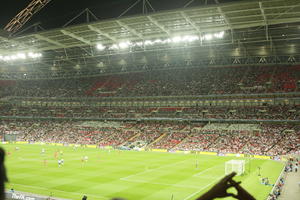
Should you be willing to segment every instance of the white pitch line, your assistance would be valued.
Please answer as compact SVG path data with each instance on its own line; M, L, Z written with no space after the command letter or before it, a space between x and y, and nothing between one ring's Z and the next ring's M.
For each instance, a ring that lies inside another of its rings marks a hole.
M183 200L187 200L194 196L202 191L216 182L223 177L219 177L212 180L215 180L203 187L199 190L195 192L183 199Z
M180 163L185 162L188 160L192 160L191 159L188 159L174 163L166 165L156 168L148 170L145 170L141 172L135 174L129 175L130 176L120 178L120 180L126 180L131 177L137 176L142 174L146 174L146 173L154 171L168 167L170 167L176 165Z
M204 170L198 173L193 175L194 176L198 176L204 173L217 167L218 167L222 165L217 165L212 167L211 167Z
M158 185L163 185L176 187L187 188L197 189L200 187L186 186L187 185L173 184L161 183L153 182L138 180L133 180L119 179L121 180L130 182L143 183Z
M72 194L81 195L86 194L88 196L92 196L96 198L106 199L105 200L109 199L110 198L96 194L98 195L95 194L85 193L70 192L54 189L50 189L42 187L36 186L31 186L20 184L11 183L11 185L17 185L25 187L37 189L41 190L45 190L49 192L54 191L60 192L63 193ZM22 192L21 190L20 192Z

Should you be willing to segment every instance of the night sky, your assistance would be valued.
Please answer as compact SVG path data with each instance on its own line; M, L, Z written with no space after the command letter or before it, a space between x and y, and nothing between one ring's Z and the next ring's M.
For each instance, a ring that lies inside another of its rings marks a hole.
M52 0L49 4L45 6L42 10L35 15L33 17L29 22L27 22L24 28L29 26L35 23L40 22L42 27L46 29L61 27L62 26L79 13L86 8L88 8L100 19L114 18L118 16L137 0ZM28 5L32 0L2 0L0 10L0 27L3 28L14 16ZM156 10L164 10L177 8L181 8L191 0L148 0ZM142 3L139 4L127 14L130 15L141 13L142 9ZM191 6L195 6L198 2L203 2L206 0L195 0ZM219 0L220 3L231 1L242 1L240 0ZM79 17L78 23L83 23L84 18L80 19ZM209 2L214 3L214 0L208 0ZM76 21L73 23L77 23Z

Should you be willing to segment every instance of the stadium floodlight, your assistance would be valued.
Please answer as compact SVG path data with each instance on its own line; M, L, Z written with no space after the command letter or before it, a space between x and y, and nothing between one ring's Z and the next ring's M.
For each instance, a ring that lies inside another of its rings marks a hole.
M199 37L195 35L186 35L188 36L184 36L182 39L182 41L191 42L198 40L199 40Z
M25 59L27 58L26 54L22 53L18 53L16 56L18 57L16 58Z
M154 40L154 43L157 44L161 44L162 42L162 40L161 39L158 39Z
M7 61L10 59L9 56L1 56L0 58L2 59L0 60Z
M219 35L222 39L225 33L224 31L223 31L219 33Z
M151 40L146 40L144 43L144 45L147 45L145 46L149 45L153 45L154 44Z
M115 50L119 49L119 46L117 44L113 44L109 49Z
M10 58L12 60L16 60L18 57L15 55L11 55Z
M201 39L200 38L200 37L196 35L185 35L183 36L175 36L171 38L161 39L157 39L141 41L136 42L130 41L126 41L111 45L112 46L105 46L101 44L97 44L97 49L102 50L106 49L107 47L109 50L113 50L126 49L132 47L137 47L148 46L158 44L167 44L174 43L189 42L193 42ZM211 35L206 35L207 39L212 39L213 35L209 34Z
M34 53L30 52L26 55L30 58L38 58L42 56L42 54L40 53Z
M132 43L128 41L124 42L120 42L118 45L120 49L125 49L129 47Z
M1 54L0 59L0 60L5 61L10 61L23 59L32 58L38 58L42 56L42 54L40 53L36 53L28 52L30 53L25 54L27 53L17 53L15 54L2 56Z
M101 51L105 49L106 47L100 43L98 44L97 44L96 48Z
M182 37L180 36L176 36L172 38L172 42L174 43L178 43L182 41Z
M207 40L212 40L213 39L213 35L211 34L206 34L205 36L204 34L204 39Z
M224 31L217 33L214 34L214 37L219 38L223 38L224 34Z
M162 44L172 43L171 42L173 41L169 38L164 40L163 39Z
M137 42L133 45L135 46L139 46L139 47L144 45L144 43L142 42Z
M76 64L74 68L77 70L78 70L82 67L78 64Z

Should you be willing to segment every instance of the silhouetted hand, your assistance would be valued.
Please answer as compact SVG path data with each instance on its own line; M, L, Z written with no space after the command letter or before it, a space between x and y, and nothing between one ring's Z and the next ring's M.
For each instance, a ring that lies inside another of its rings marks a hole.
M226 176L222 179L215 185L206 193L197 199L198 200L210 200L216 198L222 198L231 196L234 197L235 195L227 192L227 189L237 184L238 183L233 183L229 181L233 179L232 178L237 174L234 172Z
M255 200L255 198L242 187L240 186L240 182L238 182L238 183L231 179L232 180L229 180L231 184L233 184L236 189L238 192L238 194L233 196L236 197L234 198L241 200Z
M237 174L234 172L226 176L222 179L207 192L197 199L198 200L211 200L217 198L233 197L240 200L254 200L256 199L243 188L240 185L241 182L235 182L232 178ZM236 195L232 193L228 193L227 190L228 189L232 187L235 187L238 192L238 194Z

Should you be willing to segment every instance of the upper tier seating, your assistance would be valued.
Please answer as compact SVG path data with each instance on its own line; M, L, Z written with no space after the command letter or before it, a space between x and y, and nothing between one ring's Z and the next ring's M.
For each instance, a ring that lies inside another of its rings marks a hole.
M93 77L89 78L44 80L1 81L0 82L0 97L7 96L19 96L30 97L34 96L43 97L81 97L85 96L104 97L112 96L117 97L142 96L168 96L197 95L220 94L252 93L275 92L292 92L299 91L300 70L300 66L292 66L276 67L272 66L252 67L239 67L203 68L168 70L139 73Z

